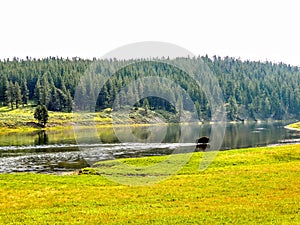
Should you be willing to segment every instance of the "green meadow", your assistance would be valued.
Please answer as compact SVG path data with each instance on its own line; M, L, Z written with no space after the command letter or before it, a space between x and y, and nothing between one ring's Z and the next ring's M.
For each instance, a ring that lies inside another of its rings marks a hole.
M0 174L0 224L7 224L300 224L300 145L287 145L283 146L243 149L219 152L211 165L205 171L199 171L199 165L203 156L203 152L193 153L188 163L175 174L160 182L154 184L137 186L119 184L109 180L100 174L106 174L105 163L108 167L112 166L112 161L102 162L95 168L85 169L83 175L48 175L23 173L17 174ZM122 164L144 166L165 160L165 157L147 157L135 159L121 159ZM184 155L176 155L178 161ZM124 170L122 176L130 176Z

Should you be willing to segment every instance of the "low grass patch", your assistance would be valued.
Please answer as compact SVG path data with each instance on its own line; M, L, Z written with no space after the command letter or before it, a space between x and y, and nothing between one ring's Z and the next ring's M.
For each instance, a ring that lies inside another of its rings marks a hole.
M296 122L298 123L294 123L287 126L287 128L299 129L300 131L300 122Z
M162 182L145 186L124 186L108 180L101 176L87 175L60 176L35 174L0 174L0 224L7 224L145 224L300 224L300 178L300 145L288 145L284 146L233 150L219 153L209 168L201 172L198 167L204 153L194 153L188 163L177 173ZM140 166L149 165L161 161L163 157L147 157L138 159L122 159L123 163ZM102 170L105 164L110 165L112 161L102 163Z

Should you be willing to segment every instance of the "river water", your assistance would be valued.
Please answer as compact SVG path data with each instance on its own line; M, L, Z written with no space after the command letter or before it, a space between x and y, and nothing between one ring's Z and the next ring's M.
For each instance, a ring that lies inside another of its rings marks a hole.
M0 173L23 172L53 173L57 173L77 170L84 167L91 166L94 162L118 158L150 156L157 155L168 155L181 148L188 149L193 152L195 148L195 138L202 136L210 136L212 131L212 126L208 124L202 125L180 125L158 126L132 127L104 128L97 131L97 138L92 138L89 128L75 135L73 130L44 131L24 133L11 133L0 136ZM290 122L278 122L274 123L226 124L224 138L221 145L220 150L225 150L248 147L252 147L296 143L300 143L300 132L298 131L285 129L284 126ZM190 138L181 138L186 135Z

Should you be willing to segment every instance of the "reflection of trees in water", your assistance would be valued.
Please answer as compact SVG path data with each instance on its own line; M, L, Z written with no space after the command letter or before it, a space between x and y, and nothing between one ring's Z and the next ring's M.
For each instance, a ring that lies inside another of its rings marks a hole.
M237 147L246 147L250 145L253 141L249 133L250 128L251 129L248 125L242 124L228 124L226 130L225 136L223 142L223 146L225 149L229 148L229 149Z
M175 125L171 125L167 127L167 131L164 139L163 142L168 143L175 143L179 141L181 136L181 129L180 125L176 124Z
M106 144L107 143L120 143L120 142L116 135L115 134L113 127L109 127L107 128L103 128L105 129L98 130L98 133L102 143Z
M210 124L189 124L185 125L175 124L164 126L158 126L130 127L129 130L122 127L101 128L98 132L102 143L111 143L130 142L138 140L141 142L146 142L153 143L157 141L164 143L176 143L180 142L185 143L195 143L196 139L203 136L207 136L210 137L212 129ZM254 123L244 124L227 124L226 131L222 146L223 149L231 148L237 148L261 145L273 143L285 138L285 129L282 128L278 129L278 127L271 124L260 124ZM119 141L118 137L122 137L123 139Z
M148 139L150 137L151 133L150 129L147 127L132 127L131 130L133 135L139 139L144 140Z
M36 136L34 141L35 145L47 145L49 142L49 138L45 130L41 130L43 131L39 131Z
M102 143L120 143L120 141L117 137L121 135L123 139L122 142L132 142L134 137L141 141L146 141L150 143L154 143L158 141L165 143L174 143L178 142L181 136L181 129L180 125L172 125L168 126L153 126L133 127L135 126L130 127L130 132L123 127L117 127L113 128L113 127L102 129L98 133Z
M227 127L225 137L222 145L226 148L235 148L248 147L252 147L270 144L278 142L280 139L284 138L285 134L284 135L285 129L277 129L273 124L259 123L250 123L248 124L229 124Z
M241 137L239 135L241 134L243 137L243 130L238 128L238 126L231 126L229 129L228 133L230 138L230 141L229 146L238 146L238 142L240 141L243 142L243 140L239 138Z
M180 142L185 143L195 143L195 140L201 136L203 136L207 135L207 130L205 127L203 133L198 131L202 129L198 125L192 124L188 125L172 124L173 125L162 126L140 127L132 127L131 129L133 134L138 138L145 140L149 138L149 142L154 142L156 141L154 137L155 135L156 139L160 136L160 142L165 143L176 143ZM209 136L209 131L208 134Z

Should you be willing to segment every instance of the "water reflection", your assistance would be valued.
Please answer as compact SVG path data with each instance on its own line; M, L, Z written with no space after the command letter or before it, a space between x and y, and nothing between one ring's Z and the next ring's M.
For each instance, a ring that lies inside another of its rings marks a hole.
M179 152L192 151L206 151L211 150L209 144L205 146L196 146L196 139L203 136L210 136L211 128L209 124L197 125L199 124L177 125L160 126L114 127L104 127L97 129L96 139L94 139L89 129L86 129L79 133L81 146L78 146L75 139L73 130L42 131L34 132L9 134L0 136L0 172L18 172L22 171L33 172L51 172L68 171L81 168L86 166L93 162L117 158L130 157L138 157L154 155L166 155L171 154L175 151ZM286 143L293 143L300 142L300 132L298 131L283 129L287 123L252 123L250 124L226 124L226 133L221 148L222 150L237 148L261 146Z
M40 131L38 131L34 142L36 146L37 145L45 145L49 144L49 138L46 131L44 130Z
M210 146L209 143L205 144L206 143L200 143L202 144L197 144L195 148L195 152L198 152L203 151L204 152L210 150Z
M151 135L151 129L150 131L149 127L144 127L146 128L140 127L133 127L131 128L132 132L133 135L140 140L145 140L149 139L149 138Z

